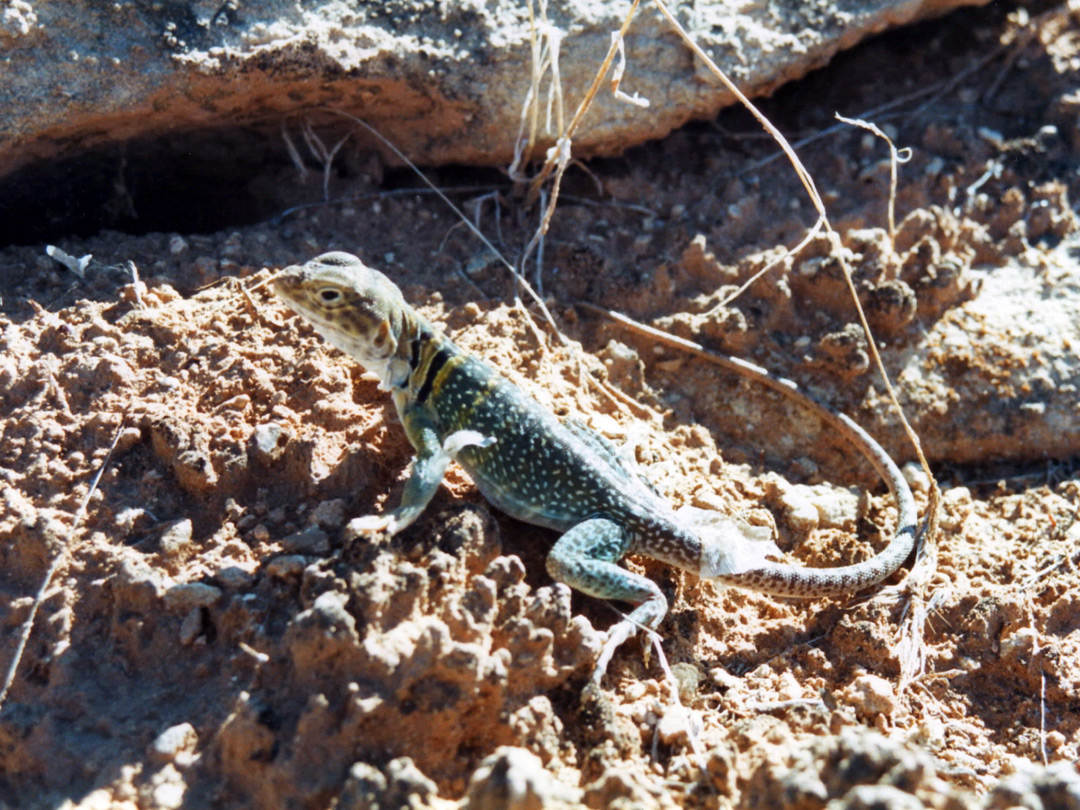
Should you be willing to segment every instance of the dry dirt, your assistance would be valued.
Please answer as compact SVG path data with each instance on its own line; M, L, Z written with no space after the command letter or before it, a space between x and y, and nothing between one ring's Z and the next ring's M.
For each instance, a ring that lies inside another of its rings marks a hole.
M763 104L771 119L796 137L939 83L940 89L873 116L916 154L902 172L895 243L886 234L887 169L880 146L862 132L843 130L801 148L855 261L858 280L894 374L917 358L940 369L949 410L921 409L917 386L902 387L945 495L922 677L900 691L898 638L906 601L854 599L805 603L719 589L656 563L629 560L660 583L673 607L661 630L704 750L704 772L693 761L684 724L657 670L629 643L617 655L600 692L586 685L600 639L618 613L550 581L542 564L553 534L494 514L456 468L422 520L394 540L375 544L344 536L346 521L397 500L411 453L385 394L271 297L263 283L273 270L335 248L354 251L392 276L424 314L561 414L575 414L629 449L671 502L716 509L776 528L782 548L807 565L839 565L882 547L894 510L873 474L791 403L627 333L573 305L581 299L622 311L785 373L849 411L904 461L912 456L887 413L827 253L817 245L720 310L714 304L782 244L793 244L813 218L787 169L740 111L570 173L544 252L543 290L570 347L534 330L514 302L513 283L441 203L396 169L333 177L332 204L310 206L259 225L200 234L117 234L52 239L72 255L94 254L82 280L45 257L42 245L0 250L0 660L7 666L46 569L60 559L0 717L0 807L473 807L1080 808L1080 534L1076 436L1075 322L1034 329L1051 304L1031 303L1012 334L986 331L976 357L942 337L968 323L985 289L1013 276L1077 293L1080 21L1068 8L987 8L887 35L861 46ZM430 171L512 257L537 221L499 175L456 167ZM990 423L1013 366L1050 369L1042 409L1020 402L1002 428ZM267 168L266 187L295 200L318 199L320 182ZM1030 15L1047 12L1010 46L998 47ZM907 467L922 506L927 482ZM986 378L1002 390L950 382Z

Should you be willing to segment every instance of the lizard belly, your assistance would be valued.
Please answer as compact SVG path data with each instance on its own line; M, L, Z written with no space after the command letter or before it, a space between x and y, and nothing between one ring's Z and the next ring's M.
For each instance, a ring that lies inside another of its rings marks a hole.
M555 508L549 503L540 502L532 498L523 498L482 476L469 471L482 495L499 510L519 520L561 532L565 532L584 518L574 510Z
M499 509L520 520L563 532L585 519L606 512L611 491L588 470L587 461L580 458L569 448L552 442L549 436L535 436L515 451L506 453L509 443L504 436L489 448L467 448L458 454L458 460L473 479L486 499Z
M476 483L482 494L497 508L520 520L562 531L590 517L608 512L614 503L622 481L595 452L567 430L562 423L521 390L489 370L463 365L445 380L436 406L442 430L448 435L454 431L473 430L496 441L488 447L472 446L461 449L456 458ZM445 402L453 405L443 410L438 404Z
M457 431L468 430L496 440L489 446L471 445L460 450L455 458L471 476L486 499L497 508L517 519L563 532L591 517L605 516L619 522L636 523L634 514L640 506L666 508L656 496L573 432L526 393L471 357L447 366L447 371L437 379L431 401L443 438Z

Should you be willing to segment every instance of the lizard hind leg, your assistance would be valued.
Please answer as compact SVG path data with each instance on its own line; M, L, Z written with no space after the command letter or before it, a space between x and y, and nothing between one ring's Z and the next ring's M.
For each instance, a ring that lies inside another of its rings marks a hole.
M618 563L631 547L631 532L617 522L604 518L592 518L575 525L556 542L547 559L547 570L553 578L591 596L630 602L637 606L628 616L612 627L597 662L593 680L599 684L616 649L635 634L640 625L654 631L666 615L668 602L657 585L647 578L621 567Z

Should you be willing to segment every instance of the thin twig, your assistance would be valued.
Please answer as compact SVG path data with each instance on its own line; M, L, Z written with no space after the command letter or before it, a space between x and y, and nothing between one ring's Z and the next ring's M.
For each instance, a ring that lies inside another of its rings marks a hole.
M894 244L896 231L895 220L895 201L897 189L898 173L897 166L910 160L913 152L909 147L898 151L890 137L875 124L866 120L847 118L837 113L836 116L841 122L865 129L886 142L890 151L890 188L888 202L888 212L887 216L890 245Z
M373 127L358 117L342 111L330 109L329 112L340 116L357 124L378 140L414 171L427 186L448 206L515 277L517 281L538 307L556 336L563 345L569 346L569 342L557 325L545 303L523 276L447 196L425 176L423 172L394 144ZM534 331L537 331L526 308L521 308Z
M926 86L906 95L861 112L857 113L855 117L883 121L898 117L902 114L899 108L912 102L928 96L927 100L907 114L908 118L914 118L920 114L928 107L953 90L963 81L1008 50L1012 45L1001 45L988 54L982 56L949 79ZM817 132L794 141L792 145L798 149L843 131L846 127L837 123ZM784 156L784 151L779 151L740 167L732 176L740 177L764 167Z
M84 516L90 500L95 491L116 447L124 427L126 418L122 418L108 451L75 515L74 520L60 549L57 553L46 572L40 587L31 606L29 614L23 625L16 651L8 667L3 685L0 689L0 708L1 710L13 682L33 628L37 613L54 576L66 558L75 534Z

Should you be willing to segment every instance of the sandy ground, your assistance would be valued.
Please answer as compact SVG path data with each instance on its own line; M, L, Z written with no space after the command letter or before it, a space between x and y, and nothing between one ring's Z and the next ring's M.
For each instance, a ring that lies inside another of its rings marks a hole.
M864 557L885 543L895 511L872 471L792 404L574 307L581 299L626 313L787 374L852 413L903 462L913 457L889 413L825 251L816 245L722 308L719 299L813 221L792 177L739 111L568 175L562 203L544 247L543 293L569 346L514 304L514 283L443 205L400 169L335 174L330 205L315 205L268 222L203 234L116 234L53 240L73 255L94 254L81 280L30 245L0 251L0 661L7 665L46 570L60 560L0 717L0 807L346 807L599 807L1076 807L1080 801L1080 522L1076 447L1039 430L1039 409L1022 411L1002 435L1047 436L1010 442L984 427L991 405L950 380L1001 371L1007 359L1076 354L1076 344L1031 344L1040 306L1011 333L987 334L976 363L948 340L1001 279L1033 277L1047 289L1076 291L1079 25L1064 9L1004 49L1018 13L967 11L868 43L763 104L771 119L795 137L825 129L835 109L850 114L900 102L878 117L915 156L902 171L896 240L886 234L887 160L877 141L848 129L801 148L847 247L891 372L933 362L954 400L946 418L928 408L926 388L900 381L944 494L936 573L920 597L798 602L721 589L645 559L627 563L658 581L673 607L661 630L691 721L685 721L659 671L629 643L617 655L600 691L586 686L602 633L619 616L612 607L551 582L542 564L555 536L493 512L456 467L422 520L392 541L364 542L342 531L349 519L396 503L411 453L386 395L272 297L263 283L273 270L335 248L356 252L395 278L412 304L559 414L575 415L623 445L672 503L719 510L771 528L793 560L824 567ZM512 258L537 221L500 176L458 168L430 172ZM926 605L924 674L901 687L900 628L916 603ZM264 179L299 200L320 195L285 164ZM928 482L911 464L905 468L924 507ZM690 750L688 727L700 727L701 769ZM938 82L940 93L902 100Z

